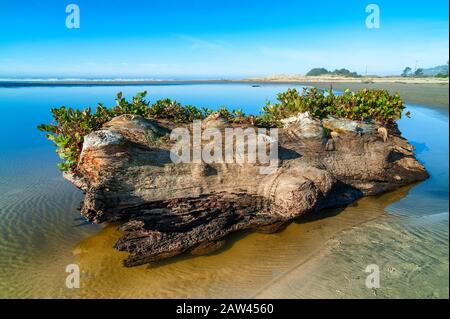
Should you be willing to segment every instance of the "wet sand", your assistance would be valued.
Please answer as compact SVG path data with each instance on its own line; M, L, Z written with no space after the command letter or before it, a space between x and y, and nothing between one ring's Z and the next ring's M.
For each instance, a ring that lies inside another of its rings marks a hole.
M317 250L314 256L302 263L293 267L280 277L273 280L254 295L258 298L449 298L449 285L442 284L449 281L449 265L445 261L448 256L448 214L442 213L426 217L412 219L406 228L400 221L401 217L395 217L384 214L373 220L338 233L327 242L323 249ZM365 270L368 265L378 265L380 272L380 287L376 289L367 287L365 282L368 275ZM364 201L360 201L356 207L351 206L346 209L348 214L357 209L361 210L365 207L373 212L374 207ZM433 225L434 230L428 229L430 220Z
M185 255L154 264L131 268L122 267L122 260L127 254L110 249L121 233L112 224L97 234L82 241L74 248L74 260L85 272L82 277L83 287L76 296L85 298L96 297L107 298L111 297L132 298L246 298L259 297L262 292L269 292L276 297L283 297L282 293L272 286L277 283L284 287L290 287L282 281L288 279L294 271L304 272L304 265L313 260L317 260L317 254L330 245L330 241L341 236L341 233L362 226L366 223L383 216L385 206L406 195L408 187L377 198L365 198L348 208L324 211L298 220L279 233L273 234L239 233L228 238L226 247L208 256L193 256ZM291 292L287 292L288 297L296 297Z
M342 209L329 210L299 219L277 234L238 233L228 238L226 246L215 254L194 257L186 255L153 264L130 268L122 267L122 261L126 254L112 249L112 245L121 234L112 223L97 233L83 240L73 248L73 256L34 264L33 276L28 275L25 291L14 291L17 297L111 298L334 298L411 297L439 298L448 297L448 288L442 282L448 281L448 263L443 262L448 253L448 218L436 216L442 227L437 231L427 231L427 217L405 227L397 225L401 217L386 213L386 207L404 198L414 186L410 186L380 196L363 198L354 204ZM82 271L81 288L72 290L62 288L65 274L60 271L68 263L77 263ZM376 290L365 288L365 266L373 263L379 264L382 273L381 288Z

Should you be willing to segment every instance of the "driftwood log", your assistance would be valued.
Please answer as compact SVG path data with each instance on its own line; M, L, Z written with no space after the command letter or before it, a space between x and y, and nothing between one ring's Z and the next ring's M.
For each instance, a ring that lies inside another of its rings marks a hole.
M177 126L169 121L151 120L131 115L122 115L105 124L102 129L86 136L77 169L64 174L65 178L84 191L85 197L80 210L83 216L95 223L118 221L125 235L116 242L115 248L130 253L124 264L128 267L156 261L183 253L203 254L219 248L230 233L245 229L272 232L294 219L307 213L315 213L321 209L349 204L362 196L379 194L429 177L426 170L414 157L413 148L401 135L395 124L380 130L380 125L333 118L317 120L304 113L284 121L284 128L278 130L278 165L272 174L260 174L261 163L211 163L172 163L170 152L174 142L167 137L170 131ZM218 116L213 116L203 121L203 128L214 127L222 130L226 127L239 126L230 124ZM192 130L192 124L184 126Z

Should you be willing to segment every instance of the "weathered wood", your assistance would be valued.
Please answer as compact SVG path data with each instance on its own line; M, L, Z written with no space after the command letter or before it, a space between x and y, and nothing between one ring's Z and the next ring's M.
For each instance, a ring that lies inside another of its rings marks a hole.
M86 193L80 213L93 222L119 221L126 234L115 244L115 248L131 253L124 262L126 266L134 266L174 256L186 252L203 253L220 248L227 235L240 230L248 229L272 232L305 213L314 213L323 208L349 204L364 195L376 195L428 177L426 170L414 157L412 146L403 138L395 125L386 129L386 134L380 134L376 124L364 124L346 120L329 119L322 121L310 118L306 113L285 121L286 127L279 130L279 165L272 174L260 174L261 164L190 163L176 164L171 161L170 152L172 145L166 134L176 126L172 123L145 119L138 116L125 115L115 118L100 130L85 137L83 149L76 172L66 173L65 177ZM233 126L217 116L204 122L204 127L216 127L222 129ZM335 132L325 136L325 131Z

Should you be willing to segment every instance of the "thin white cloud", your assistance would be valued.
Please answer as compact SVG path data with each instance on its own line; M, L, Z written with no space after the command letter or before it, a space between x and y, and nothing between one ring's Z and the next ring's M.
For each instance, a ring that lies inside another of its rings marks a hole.
M204 50L221 50L225 48L226 47L230 46L230 44L222 41L215 41L207 40L196 37L191 36L182 34L174 34L174 36L190 44L190 49L197 50L201 49Z

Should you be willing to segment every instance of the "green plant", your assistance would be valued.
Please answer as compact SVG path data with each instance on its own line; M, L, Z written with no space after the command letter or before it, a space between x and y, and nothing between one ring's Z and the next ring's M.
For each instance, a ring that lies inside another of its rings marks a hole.
M191 105L183 106L179 103L175 101L168 99L163 99L155 102L148 110L147 115L154 118L161 118L173 120L176 123L184 123L192 121L196 119L201 119L205 117L205 110L199 109Z
M51 124L42 124L38 126L38 129L42 131L47 132L46 137L54 143L57 147L57 152L63 162L57 165L61 170L66 171L75 166L82 147L83 137L101 126L105 121L104 117L109 119L109 114L103 114L104 110L101 105L97 109L100 113L92 114L90 108L81 111L81 110L68 109L64 106L59 108L53 108L51 111L54 119Z
M342 95L334 95L332 91L323 91L312 88L304 88L301 94L295 89L288 89L286 92L278 94L278 99L279 103L273 104L267 102L265 107L263 107L262 113L256 120L257 125L268 127L280 127L282 119L298 114L300 112L308 112L314 117L321 118L332 116L364 121L367 120L375 120L383 123L394 122L399 119L404 108L403 103L398 93L391 95L385 90L375 90L363 89L357 92L352 92L346 89Z

